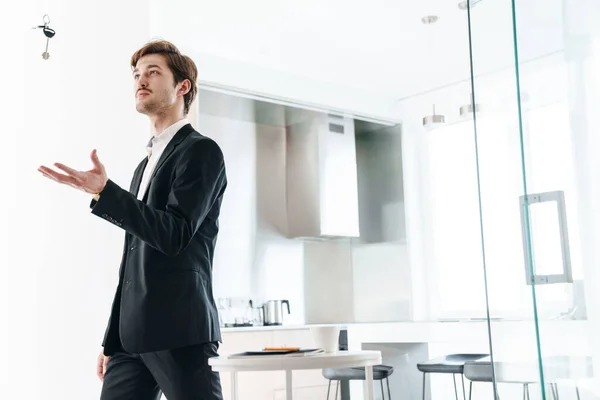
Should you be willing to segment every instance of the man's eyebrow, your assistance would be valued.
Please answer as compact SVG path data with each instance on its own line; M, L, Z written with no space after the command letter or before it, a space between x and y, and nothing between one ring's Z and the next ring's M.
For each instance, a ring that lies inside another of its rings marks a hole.
M147 69L154 68L162 69L159 65L153 64L147 66ZM140 70L136 67L133 71L132 73L135 73L139 71Z

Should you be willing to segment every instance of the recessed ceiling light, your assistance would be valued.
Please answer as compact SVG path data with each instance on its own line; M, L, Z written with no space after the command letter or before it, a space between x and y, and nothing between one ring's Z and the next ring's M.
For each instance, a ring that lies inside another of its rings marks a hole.
M428 16L424 16L421 20L423 24L432 24L438 21L438 16L434 15L429 15Z

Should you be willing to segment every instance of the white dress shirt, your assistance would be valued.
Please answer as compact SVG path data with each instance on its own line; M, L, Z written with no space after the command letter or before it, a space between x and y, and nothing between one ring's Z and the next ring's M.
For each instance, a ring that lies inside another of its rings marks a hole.
M151 176L157 163L168 144L178 131L189 122L186 118L178 121L167 128L159 134L153 136L148 143L147 148L149 155L148 161L144 171L137 195L138 200L142 200L149 183L150 176Z

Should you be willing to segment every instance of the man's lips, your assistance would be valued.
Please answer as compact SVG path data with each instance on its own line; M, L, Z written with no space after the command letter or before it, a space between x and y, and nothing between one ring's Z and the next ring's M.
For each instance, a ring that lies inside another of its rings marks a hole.
M140 91L136 94L140 97L143 97L150 94L150 92L146 91Z

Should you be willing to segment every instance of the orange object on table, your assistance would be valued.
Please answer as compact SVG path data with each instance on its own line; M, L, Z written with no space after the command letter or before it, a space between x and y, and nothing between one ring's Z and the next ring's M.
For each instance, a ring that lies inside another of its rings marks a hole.
M298 347L266 347L262 350L267 351L297 351L301 349Z

